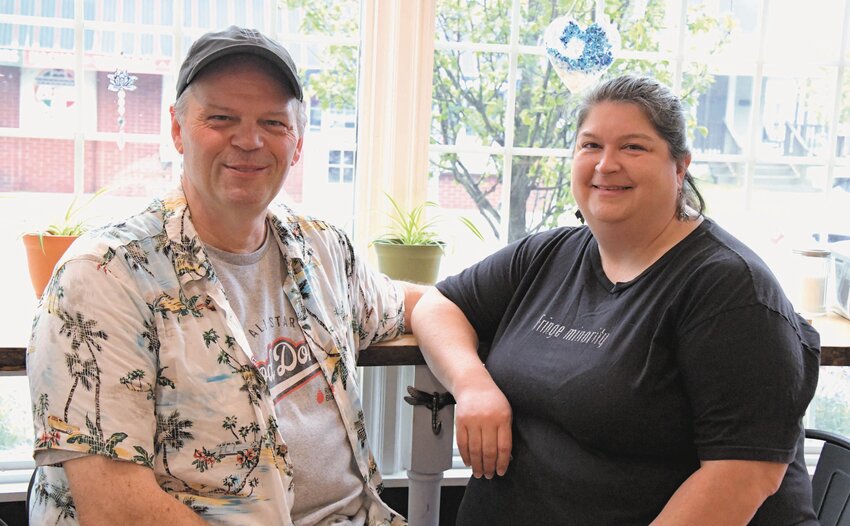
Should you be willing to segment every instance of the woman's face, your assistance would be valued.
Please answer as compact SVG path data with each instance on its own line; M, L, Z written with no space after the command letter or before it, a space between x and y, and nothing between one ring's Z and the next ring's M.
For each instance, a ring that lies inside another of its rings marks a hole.
M572 190L580 210L590 226L638 221L641 226L663 225L676 217L677 195L691 157L678 162L672 159L667 142L661 137L639 107L631 103L603 102L592 107L577 134L576 149L572 165Z

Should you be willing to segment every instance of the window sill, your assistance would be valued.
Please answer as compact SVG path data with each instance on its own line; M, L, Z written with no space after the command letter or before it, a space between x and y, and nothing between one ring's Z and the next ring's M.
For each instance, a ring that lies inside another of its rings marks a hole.
M26 500L26 494L32 473L32 468L25 468L23 469L8 469L0 470L0 502L22 502Z
M443 478L441 482L441 486L465 486L472 474L471 468L455 468L447 470L443 474ZM384 487L391 488L399 488L408 487L409 483L406 470L396 472L382 475Z

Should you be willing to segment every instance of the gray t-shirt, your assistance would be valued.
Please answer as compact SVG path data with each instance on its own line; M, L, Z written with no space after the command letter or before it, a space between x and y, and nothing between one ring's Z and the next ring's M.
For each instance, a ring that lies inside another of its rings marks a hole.
M229 301L246 332L256 365L267 381L273 397L280 431L289 449L294 467L294 504L291 515L296 526L318 525L363 526L367 515L364 506L365 485L359 476L347 435L331 389L307 343L295 317L295 313L281 286L283 279L283 259L271 236L267 235L264 243L257 251L247 254L234 254L206 246L214 268L223 285Z

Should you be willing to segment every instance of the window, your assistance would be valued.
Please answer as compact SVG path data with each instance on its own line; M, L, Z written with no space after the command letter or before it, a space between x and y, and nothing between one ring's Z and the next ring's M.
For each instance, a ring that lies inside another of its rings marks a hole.
M354 152L350 151L330 150L328 156L328 181L331 183L352 183L354 178Z
M19 341L25 341L36 301L29 284L19 278L28 274L20 233L54 223L56 214L67 207L74 194L90 194L105 186L110 190L85 210L91 224L100 224L143 209L150 197L177 185L182 162L172 146L168 108L173 101L177 69L193 40L207 31L224 28L232 24L253 27L279 39L292 54L304 82L310 121L301 162L293 168L284 186L285 199L345 228L352 224L353 204L351 193L326 198L327 151L334 150L342 155L337 167L344 182L352 182L355 152L355 99L359 50L360 1L352 0L318 2L261 0L246 2L232 0L183 2L173 0L117 1L19 0L0 3L0 155L0 250L11 256L0 262L0 285L7 297L22 298L24 303L9 313L11 326L21 329ZM31 464L31 423L29 395L25 377L0 377L0 467ZM315 84L323 78L334 78L335 89L323 89ZM334 121L321 118L327 107L343 117ZM111 77L126 70L124 90Z
M430 154L430 197L448 212L473 218L488 240L484 243L463 237L463 231L454 232L464 250L452 252L443 264L442 275L453 274L509 242L558 225L576 224L575 204L570 191L570 170L578 95L571 93L550 68L541 43L544 30L552 19L569 13L583 28L605 16L618 27L622 44L606 77L627 73L650 75L671 86L687 106L693 153L691 169L708 204L707 214L759 253L784 283L789 283L791 249L821 239L833 241L850 238L850 193L846 182L850 177L850 72L849 5L839 0L827 0L808 10L782 0L661 0L654 2L595 0L437 0ZM817 397L809 410L808 425L850 434L850 375L842 368L823 368Z
M585 26L605 14L619 27L623 44L608 75L629 72L653 75L676 89L688 105L693 132L694 173L709 204L708 214L759 252L780 275L791 247L812 237L833 240L850 235L846 210L850 209L850 42L847 38L850 8L839 0L827 0L805 9L781 0L665 0L620 2L611 0L436 0L434 44L429 196L443 207L442 215L471 217L488 239L483 243L469 237L463 226L446 233L451 245L441 273L452 274L524 234L575 221L569 178L576 99L549 69L539 42L550 19L568 13ZM336 191L349 169L368 157L359 152L355 133L361 14L359 0L213 1L146 0L142 2L19 0L0 2L0 244L3 253L18 256L0 262L0 289L31 302L12 313L25 333L35 301L26 283L16 278L26 273L18 234L49 222L50 210L65 209L73 193L90 193L107 184L111 192L90 207L91 222L103 222L143 207L149 196L177 183L181 160L173 153L166 111L173 98L176 69L193 39L208 30L234 24L256 27L280 39L292 53L306 86L309 124L302 160L285 183L286 199L349 230L353 219L351 193ZM29 418L25 379L0 377L0 462L29 458ZM824 370L809 424L850 435L848 370ZM410 373L364 381L373 399L400 400ZM372 428L370 432L381 467L400 470L399 453ZM109 90L109 75L123 69L136 78L120 104L118 92ZM394 182L412 178L408 171L394 170ZM387 430L403 419L386 416ZM446 220L440 224L449 230L461 222ZM374 103L376 115L390 101ZM370 426L379 420L366 408ZM371 52L386 57L386 47ZM372 211L358 210L358 220ZM409 409L402 403L395 416ZM379 180L378 199L385 188Z

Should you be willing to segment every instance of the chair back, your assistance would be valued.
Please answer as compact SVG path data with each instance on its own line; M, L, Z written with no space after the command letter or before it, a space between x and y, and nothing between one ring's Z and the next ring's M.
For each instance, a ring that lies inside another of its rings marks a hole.
M824 441L824 445L820 455L812 481L812 493L814 510L822 526L850 526L850 441L838 435L821 431L806 429L806 437Z

